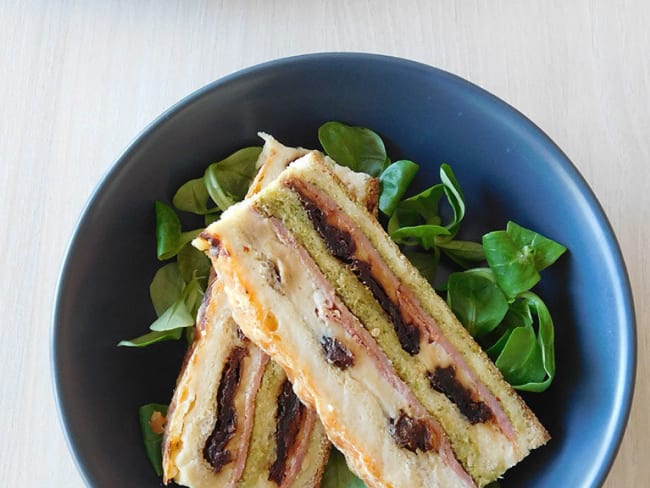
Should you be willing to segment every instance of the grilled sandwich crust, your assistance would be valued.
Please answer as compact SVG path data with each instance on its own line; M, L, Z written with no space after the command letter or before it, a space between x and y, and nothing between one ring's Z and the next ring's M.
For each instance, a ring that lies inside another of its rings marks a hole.
M311 152L292 164L273 185L245 205L249 209L254 208L270 217L278 218L308 252L346 305L365 325L394 366L401 379L406 382L428 411L439 419L459 459L478 484L483 485L497 478L507 469L521 460L533 449L547 442L550 436L522 400L505 381L500 373L429 284L409 262L368 211L350 198L349 189L342 185L328 168L321 155ZM332 199L369 242L392 273L400 282L408 285L408 291L427 314L433 319L459 359L469 369L464 379L474 377L498 403L498 408L502 413L504 427L495 422L470 422L446 395L432 390L426 375L436 351L429 351L429 359L423 361L419 354L413 355L404 351L385 312L354 273L332 256L322 238L314 228L299 196L291 187L291 180L307 182ZM263 320L250 313L256 307L264 309L263 305L251 304L259 294L259 287L246 288L233 270L238 259L236 249L229 249L230 259L213 259L214 265L232 281L228 290L232 302L237 304L235 313L245 317L245 331L284 366L291 377L297 377L303 372L291 361L291 355L297 353L281 343L284 337L270 333ZM235 209L218 223L208 228L205 235L213 236L226 245L238 239L236 227L242 209ZM345 435L337 435L339 419L323 420L330 437L339 437L345 454L361 473L366 469L359 466L364 456L354 454L360 446L350 446ZM305 384L318 384L318 378L299 377L296 386L310 404L318 404L320 390L307 388ZM206 240L196 243L205 250L211 248Z
M355 172L345 166L337 165L335 161L319 152L298 147L287 147L268 134L261 131L258 135L266 142L258 159L258 171L250 187L246 197L251 197L273 182L289 165L298 159L310 153L315 154L330 171L336 176L337 180L346 190L352 199L362 205L372 214L376 216L378 211L379 187L379 180L364 173Z
M193 487L212 486L216 484L227 485L232 476L233 465L227 465L217 474L203 457L203 449L207 439L214 428L218 414L216 401L220 379L230 353L235 346L242 345L237 333L237 325L232 318L222 282L217 280L212 283L206 293L206 297L199 313L194 341L188 351L168 412L163 442L163 470L165 484L173 480L180 484Z

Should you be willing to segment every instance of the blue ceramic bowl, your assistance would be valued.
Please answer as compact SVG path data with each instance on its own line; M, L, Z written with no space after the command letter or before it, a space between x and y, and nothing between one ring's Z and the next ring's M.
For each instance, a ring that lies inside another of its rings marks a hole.
M527 118L494 96L455 76L431 67L401 59L365 54L316 54L269 62L226 77L199 90L164 113L137 138L100 183L83 212L67 252L57 292L52 331L52 365L59 410L71 449L86 482L93 487L160 487L142 449L136 410L143 403L169 401L183 352L183 344L166 342L140 350L115 347L118 340L143 334L155 315L148 297L148 285L159 264L155 257L153 200L170 198L181 183L201 175L206 166L243 146L260 143L255 134L262 129L288 144L317 147L317 127L328 119L370 127L383 135L393 159L407 157L422 164L419 179L423 185L436 181L440 162L450 162L466 194L468 211L464 232L477 238L486 231L504 227L508 218L564 243L570 251L555 265L545 272L539 292L546 301L556 323L557 375L552 387L544 394L525 397L552 435L552 441L507 473L502 487L596 487L603 482L622 438L632 396L635 370L635 329L632 298L622 256L605 214L578 171L555 144Z

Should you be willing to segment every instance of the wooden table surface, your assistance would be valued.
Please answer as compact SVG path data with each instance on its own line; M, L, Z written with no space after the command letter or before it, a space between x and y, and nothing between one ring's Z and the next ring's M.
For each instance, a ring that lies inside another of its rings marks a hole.
M0 216L4 232L0 239L0 309L3 315L0 354L0 439L0 478L4 486L73 487L84 485L63 439L51 387L49 337L54 290L65 247L84 204L98 180L140 130L167 107L202 85L240 68L287 55L323 51L362 51L395 55L428 63L467 78L515 106L545 130L581 171L602 204L619 239L629 272L636 303L638 335L638 366L635 399L624 440L606 484L608 488L650 485L650 463L644 457L650 450L650 387L648 380L650 360L650 261L648 257L650 230L650 2L638 0L616 2L579 0L510 1L346 0L116 1L6 0L0 3Z

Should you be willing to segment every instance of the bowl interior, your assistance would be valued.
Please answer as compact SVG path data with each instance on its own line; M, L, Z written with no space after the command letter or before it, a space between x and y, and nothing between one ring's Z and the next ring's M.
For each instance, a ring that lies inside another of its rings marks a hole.
M200 176L207 165L246 145L260 144L256 131L266 131L287 144L318 148L317 127L325 121L336 120L372 128L384 137L393 160L403 156L421 164L419 179L423 186L438 180L438 168L443 161L451 164L468 200L464 233L476 239L484 232L503 227L509 218L561 242L570 250L558 263L544 273L539 291L549 307L556 325L557 377L545 394L524 396L554 438L507 474L502 487L597 486L604 479L622 435L631 399L635 362L634 320L631 294L622 258L607 220L589 188L560 150L530 121L498 99L455 76L421 64L382 56L355 54L324 54L285 59L248 69L207 86L176 105L144 131L101 182L84 211L68 251L59 284L53 324L53 369L59 407L71 448L88 483L93 486L160 486L142 451L136 408L146 402L168 403L183 354L183 343L163 343L139 350L116 348L118 340L143 334L155 315L148 298L148 285L156 270L153 200L169 200L181 182Z

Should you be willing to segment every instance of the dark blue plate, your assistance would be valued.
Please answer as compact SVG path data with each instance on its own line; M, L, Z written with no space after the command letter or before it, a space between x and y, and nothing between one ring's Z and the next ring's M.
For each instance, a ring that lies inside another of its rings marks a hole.
M633 391L636 353L633 302L623 260L612 230L594 195L571 162L539 128L504 102L460 78L428 66L395 58L363 54L317 54L274 61L239 72L204 87L164 113L136 139L102 180L84 210L69 247L58 286L52 332L52 364L58 405L71 449L87 483L94 487L161 486L144 455L137 418L137 407L144 403L169 401L182 356L183 343L163 343L140 350L115 347L119 340L143 334L155 315L148 297L148 285L156 269L153 200L170 198L181 182L200 176L207 165L246 145L258 144L257 131L267 131L286 144L317 148L317 126L330 119L373 128L385 138L392 158L407 157L421 164L421 185L437 181L440 162L451 163L469 204L464 232L477 238L485 231L504 227L508 218L564 243L570 252L544 274L538 293L546 300L557 327L557 377L545 394L525 397L554 438L507 474L502 487L594 487L602 483L614 458L624 430Z

